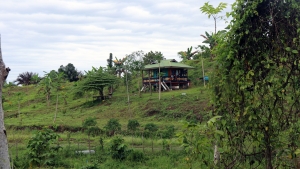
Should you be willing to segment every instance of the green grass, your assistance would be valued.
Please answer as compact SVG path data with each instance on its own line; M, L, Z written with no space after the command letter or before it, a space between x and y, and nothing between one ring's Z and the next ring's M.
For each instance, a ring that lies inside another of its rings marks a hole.
M9 149L12 159L21 161L26 160L27 144L29 140L33 135L35 130L38 130L44 127L49 127L57 131L60 137L57 143L63 147L62 153L66 153L70 143L71 154L75 151L88 149L88 135L82 131L82 122L89 117L95 117L97 122L98 127L104 130L104 127L111 118L118 119L121 125L121 132L117 132L124 140L126 145L131 149L144 152L147 159L146 161L137 163L128 161L120 162L111 159L108 154L100 154L82 157L61 155L64 161L61 168L80 168L92 164L96 164L101 168L186 168L185 162L178 162L185 159L182 153L182 147L175 137L171 139L164 139L160 135L168 126L173 125L176 131L181 128L180 120L201 121L206 121L209 117L208 113L211 108L209 102L209 93L207 87L192 87L188 89L180 90L175 90L161 93L161 100L158 100L158 92L148 93L142 93L140 98L138 92L137 85L131 85L130 94L130 104L128 105L126 90L125 86L119 86L111 99L103 101L93 101L92 96L98 94L91 92L81 97L75 97L73 90L74 83L65 83L63 88L59 94L59 98L56 121L53 122L54 115L56 108L56 93L52 93L49 107L47 104L45 94L40 90L40 86L33 85L21 87L4 87L3 92L4 99L3 106L5 114L5 124L8 135ZM155 123L159 128L157 135L153 140L153 153L152 150L152 138L142 138L144 127L148 123ZM99 140L101 136L104 140L104 148L109 147L111 138L104 135L92 137L90 143L92 149L98 149L100 144ZM127 131L127 124L129 119L137 119L140 125L134 137ZM166 140L170 143L171 151L164 154L163 145L164 140ZM67 93L67 105L61 95L62 91ZM68 141L67 134L71 132L70 142ZM137 80L133 80L132 84L136 84ZM20 103L20 112L19 109L19 101Z

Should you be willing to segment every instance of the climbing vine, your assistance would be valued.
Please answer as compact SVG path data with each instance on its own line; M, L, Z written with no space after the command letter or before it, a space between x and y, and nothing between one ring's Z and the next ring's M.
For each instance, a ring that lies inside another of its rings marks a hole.
M233 11L230 13L232 20L229 26L230 30L222 40L219 40L214 52L217 57L213 81L213 93L214 113L223 116L218 125L225 134L222 142L223 146L222 161L226 168L237 168L243 166L247 166L247 168L262 166L268 169L282 167L297 167L295 153L299 145L296 140L299 140L299 126L298 122L299 118L300 106L299 100L300 96L300 59L299 55L300 45L300 25L299 21L300 15L300 2L295 0L237 0L233 5Z

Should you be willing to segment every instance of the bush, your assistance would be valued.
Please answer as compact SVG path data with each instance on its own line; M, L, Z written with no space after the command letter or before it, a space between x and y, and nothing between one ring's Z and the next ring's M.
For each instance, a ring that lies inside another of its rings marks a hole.
M56 156L57 158L58 151L61 147L59 145L55 146L51 146L51 145L54 141L58 139L59 136L51 130L49 129L43 129L42 131L38 131L29 141L27 147L29 150L28 157L31 165L34 166L52 165L56 163L57 162L55 158Z
M136 162L143 162L145 161L145 157L143 152L139 151L130 151L130 153L129 153L127 158L129 161Z
M172 126L167 126L165 130L164 131L163 130L161 134L162 138L167 139L169 139L173 137L175 133L175 129L174 125L170 125Z
M81 169L99 169L99 166L98 168L96 164L91 164L93 165L89 165L81 167Z
M111 140L110 151L111 156L113 159L120 160L120 161L126 159L126 157L128 153L127 147L124 143L124 139L120 137L116 137Z
M119 119L110 119L107 124L106 124L104 128L106 129L107 136L114 136L114 135L116 131L120 131L121 129L121 125L118 120Z

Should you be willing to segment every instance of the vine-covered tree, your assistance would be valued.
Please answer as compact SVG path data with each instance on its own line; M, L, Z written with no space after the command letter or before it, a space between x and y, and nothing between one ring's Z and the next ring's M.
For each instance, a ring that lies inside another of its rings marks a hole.
M37 73L29 72L24 72L20 74L19 74L17 78L14 82L16 82L17 85L23 85L27 86L27 85L39 83L37 81L39 80L35 79L37 75L38 78L38 74Z
M238 168L242 166L247 166L244 168L297 168L297 159L295 155L299 146L299 140L300 126L299 122L300 104L299 100L300 96L300 59L299 55L300 45L300 24L299 20L300 16L300 2L296 0L237 0L234 4L231 14L233 19L230 24L230 30L222 41L218 42L216 49L216 59L217 61L213 81L214 97L213 101L215 107L214 112L222 117L218 125L224 132L225 136L221 143L223 143L223 153L221 159L226 168Z

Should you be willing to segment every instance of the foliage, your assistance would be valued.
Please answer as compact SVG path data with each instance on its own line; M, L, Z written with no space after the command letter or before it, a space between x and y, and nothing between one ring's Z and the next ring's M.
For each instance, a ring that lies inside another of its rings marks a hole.
M294 140L299 140L299 128L297 128L299 119L299 103L300 91L299 80L300 62L299 58L300 42L299 37L300 33L298 17L300 17L299 10L299 2L295 0L284 1L280 0L257 0L253 1L241 0L237 0L233 7L233 11L230 16L234 18L230 24L230 30L222 40L218 40L218 44L215 52L217 59L213 81L213 101L215 109L215 114L222 115L222 119L219 122L218 126L225 134L222 142L224 148L224 152L222 156L222 162L226 168L235 168L238 166L245 166L259 168L263 167L268 168L297 168L293 162L295 159L294 153L300 144ZM288 160L289 155L293 160ZM288 135L288 137L281 138Z
M134 71L135 71L139 73L144 67L143 56L144 58L144 52L142 51L135 51L128 55L126 55L126 60L124 61L124 65L126 69L127 70L132 73Z
M104 97L103 89L104 91L104 87L110 86L114 84L116 80L115 76L112 75L105 69L101 67L99 68L98 69L93 67L94 68L90 71L86 72L86 78L81 82L80 82L78 86L80 90L87 91L98 91L100 96ZM102 100L104 100L103 97Z
M147 53L146 53L143 58L144 65L146 65L150 64L159 60L164 60L165 58L161 52L155 51L156 52L151 51Z
M206 47L208 46L202 45L197 45L199 46L195 48L199 49L198 55L199 54L202 56L200 57L207 58L211 56L211 52L210 48Z
M205 31L205 35L199 35L202 36L205 40L201 43L205 43L209 45L210 49L211 49L215 46L216 42L216 39L212 36L215 34L211 33L213 34L209 34L209 33Z
M127 125L127 129L131 131L136 131L140 125L138 121L136 120L129 120Z
M152 123L147 123L144 128L145 132L145 136L151 136L153 138L158 130L158 126L156 124Z
M37 166L52 165L56 161L55 156L57 155L58 151L61 147L59 146L51 146L51 144L57 140L59 136L51 130L45 128L44 130L38 131L34 135L29 141L27 147L28 151L29 149L28 155L29 161L31 166Z
M218 14L224 10L226 8L227 4L227 3L220 2L218 6L216 8L209 4L209 2L207 2L201 7L200 8L201 12L207 14L209 19L212 16L215 22L215 34L216 32L216 20L219 18Z
M109 149L110 151L111 157L116 160L125 160L128 154L127 146L124 143L124 139L120 137L115 137L111 140L111 144Z
M53 89L57 91L58 91L60 87L60 83L62 83L62 78L61 80L62 75L61 73L59 74L55 71L53 70L48 73L46 71L45 74L41 81L39 82L40 90L42 90L46 96L46 98L49 106L50 97Z
M170 126L166 126L166 128L162 133L162 138L167 139L171 139L173 137L175 133L175 129L174 125L168 125Z
M72 63L69 63L65 66L61 65L59 69L58 68L58 73L63 73L65 78L69 81L71 82L76 81L80 80L79 79L79 76L82 76L82 73L77 71L75 67Z
M130 151L128 155L127 159L132 162L144 162L146 158L145 157L144 153L140 151L137 151L133 150L135 151Z
M38 82L33 80L34 78L32 77L38 76L38 74L31 72L24 72L20 74L19 74L17 78L14 82L16 82L17 85L23 85L27 86L25 85L35 84Z
M192 52L192 46L189 48L187 48L187 51L182 51L178 52L179 57L184 60L183 61L184 63L186 59L187 60L196 59L193 57L195 57L198 52L199 51L196 51Z
M8 87L9 89L9 87L18 86L16 84L12 82L8 82L8 84L5 80L4 87Z
M124 63L126 59L127 58L118 59L116 56L114 61L113 59L114 66L113 68L115 72L115 74L119 77L121 77L121 74L124 73L125 69L124 68Z
M144 130L151 132L152 132L152 133L157 131L158 130L158 126L156 124L152 123L147 123L144 128Z
M118 119L110 119L107 123L104 128L105 128L108 136L114 136L115 132L120 131L121 129L121 124L120 124Z
M129 88L128 73L130 72L132 74L134 73L138 76L136 77L140 77L142 71L144 67L143 56L144 56L144 52L142 51L135 51L128 55L126 55L126 59L124 63L124 67L126 70L126 83L127 87L128 103L130 102L129 97ZM140 88L141 84L142 83L138 82L139 90L139 95L140 93Z
M96 119L92 117L89 117L84 120L82 125L85 130L85 131L88 135L95 136L99 135L101 133L101 129L95 125L97 125Z
M213 141L223 135L223 132L216 129L215 124L216 120L221 116L217 116L212 118L205 124L204 125L188 122L183 122L182 130L177 133L178 141L182 144L182 148L183 146L186 153L186 155L185 162L188 164L189 168L193 168L192 165L195 161L201 161L201 168L214 168L213 160L213 152L212 145Z
M107 59L107 66L110 70L112 68L113 64L113 54L111 53L110 52L109 59Z
M98 169L100 168L96 165L98 164L92 164L85 166L81 167L81 169Z

